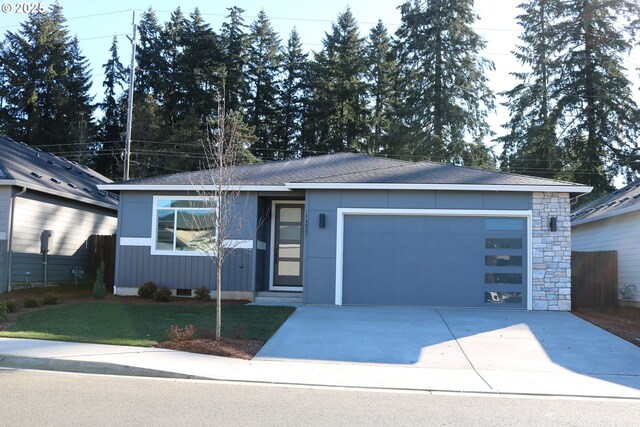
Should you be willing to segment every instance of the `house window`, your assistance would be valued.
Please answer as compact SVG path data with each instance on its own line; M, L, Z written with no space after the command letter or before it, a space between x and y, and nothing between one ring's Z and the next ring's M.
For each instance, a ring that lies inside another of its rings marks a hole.
M156 197L154 201L154 224L155 240L154 245L156 253L172 253L177 252L182 254L211 251L216 236L215 219L213 200L199 197L172 198L168 197Z

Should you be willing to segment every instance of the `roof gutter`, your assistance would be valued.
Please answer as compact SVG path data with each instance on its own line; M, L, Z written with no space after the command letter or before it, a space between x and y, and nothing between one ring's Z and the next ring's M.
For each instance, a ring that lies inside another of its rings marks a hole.
M16 198L26 193L28 187L23 186L21 191L16 193L11 196L10 213L9 212L10 218L9 233L7 253L8 251L8 266L7 287L7 291L10 292L11 291L12 277L12 257L13 249L12 249L14 221L15 205Z

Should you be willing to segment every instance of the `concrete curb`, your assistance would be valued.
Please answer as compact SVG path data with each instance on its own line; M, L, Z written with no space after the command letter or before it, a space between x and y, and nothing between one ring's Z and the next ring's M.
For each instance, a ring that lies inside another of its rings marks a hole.
M204 377L165 371L130 366L110 363L73 360L16 356L0 356L0 367L6 368L42 370L65 372L94 374L147 377L179 379L209 379Z

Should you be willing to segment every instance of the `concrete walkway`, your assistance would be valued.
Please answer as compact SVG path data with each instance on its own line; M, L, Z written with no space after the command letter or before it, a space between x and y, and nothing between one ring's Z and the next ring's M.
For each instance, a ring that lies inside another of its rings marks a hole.
M304 307L296 312L252 361L248 361L159 349L0 338L0 367L42 369L80 372L176 378L192 378L285 384L476 393L604 397L640 399L640 349L567 313L500 312L490 316L487 311L463 310L404 309L395 313L394 309L378 308L368 312L366 308ZM376 361L346 360L359 352L317 353L312 358L294 352L285 357L277 354L279 342L302 339L301 325L315 326L315 343L323 349L341 337L365 354L369 331L362 328L362 322L369 316L386 319L385 324L395 324L395 328L389 327L391 341L385 341L379 328L373 335L378 337L370 346L382 348ZM425 327L433 332L413 336L399 332L407 328L407 320L431 323ZM341 322L348 333L338 333L329 340L325 334L339 326L336 320L341 316L353 316L351 322ZM309 319L320 315L327 326L325 331ZM388 356L391 344L403 348L394 356ZM569 343L566 334L576 334ZM590 364L593 357L599 361L596 366ZM413 340L418 344L406 346Z

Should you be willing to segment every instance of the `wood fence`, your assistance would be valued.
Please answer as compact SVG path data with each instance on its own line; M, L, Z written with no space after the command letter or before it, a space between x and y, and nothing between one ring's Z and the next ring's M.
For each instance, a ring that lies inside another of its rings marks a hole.
M97 270L101 262L104 262L105 268L105 275L104 279L108 291L113 291L115 266L116 240L116 234L112 235L92 235L89 239L89 249L90 253L89 260L89 269L88 276L91 280L95 279Z
M613 306L617 304L618 272L617 251L601 251L599 252L572 252L572 259L571 263L572 275L571 279L572 305L573 308L589 308Z

